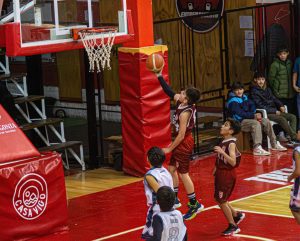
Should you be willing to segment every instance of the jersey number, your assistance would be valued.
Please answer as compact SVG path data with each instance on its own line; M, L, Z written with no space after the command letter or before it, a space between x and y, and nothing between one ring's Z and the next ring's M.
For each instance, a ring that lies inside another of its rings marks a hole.
M168 241L178 241L179 229L176 227L171 228L169 230L169 234Z

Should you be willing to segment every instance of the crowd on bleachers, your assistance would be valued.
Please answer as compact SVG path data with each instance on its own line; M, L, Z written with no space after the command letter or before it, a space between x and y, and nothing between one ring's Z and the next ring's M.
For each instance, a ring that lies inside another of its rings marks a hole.
M278 48L276 56L270 67L267 78L263 72L256 72L249 90L249 95L245 94L244 85L240 82L234 82L228 95L227 106L227 110L228 116L233 118L241 123L241 130L244 132L250 132L253 140L253 155L270 155L269 151L262 147L262 133L265 133L270 140L270 150L285 151L288 149L281 144L283 141L292 146L296 144L300 144L299 120L300 110L300 58L297 58L293 66L291 61L288 57L290 53L286 47L282 46ZM273 129L273 123L277 123L280 128L276 136Z

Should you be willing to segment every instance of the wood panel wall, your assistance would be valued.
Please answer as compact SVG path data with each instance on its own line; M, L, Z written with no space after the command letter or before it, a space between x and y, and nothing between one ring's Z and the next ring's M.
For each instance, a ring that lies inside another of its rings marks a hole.
M221 70L221 62L220 58L221 54L220 45L219 26L209 33L203 34L199 34L189 30L180 20L167 23L160 23L154 24L154 39L167 45L169 49L169 75L172 87L177 91L188 84L195 85L203 91L207 91L217 89L222 87ZM244 57L244 30L239 29L239 15L248 15L253 13L244 11L238 14L234 13L229 15L228 22L228 29L230 37L228 38L229 56L230 69L230 80L240 80L246 82L251 78L252 74L249 69L251 58ZM174 0L153 0L153 15L154 21L177 18L178 17ZM106 99L112 101L119 101L118 91L119 89L116 70L115 67L110 74L106 73L104 86ZM233 9L248 6L255 6L256 0L227 0L225 3L225 9ZM211 101L202 105L217 106L221 106L222 101ZM204 97L206 98L214 97L213 93ZM114 67L117 59L112 61ZM108 9L113 9L113 6L109 6ZM108 20L110 15L106 15ZM110 78L109 82L106 78ZM224 32L223 26L222 31Z
M83 67L80 62L80 50L72 50L74 51L60 52L56 54L57 58L58 73L59 85L59 95L61 99L68 100L81 101L82 99L81 93L82 87L82 75Z
M176 91L188 84L198 87L202 92L217 89L222 87L221 71L221 56L219 26L209 33L203 34L199 34L190 30L180 21L174 21L174 22L154 24L154 40L160 40L169 47L169 74L172 86ZM239 24L239 15L255 15L251 10L237 13L230 13L228 16L228 31L229 71L230 82L237 80L247 82L251 79L252 75L249 69L252 58L244 56L244 29L240 29ZM105 97L106 101L119 101L119 87L118 64L116 50L113 55L111 64L112 70L108 71L104 71L104 81ZM176 18L178 17L174 0L153 0L153 13L154 21ZM99 0L100 18L100 22L109 23L117 23L117 11L122 7L114 1ZM256 5L256 0L225 0L225 9L235 9L237 8ZM208 106L221 106L222 101L212 101L202 104ZM208 98L214 97L217 94L210 94L203 97ZM61 92L67 94L67 88ZM224 26L221 26L222 31L224 34ZM59 76L64 76L61 72ZM80 57L73 56L75 59Z

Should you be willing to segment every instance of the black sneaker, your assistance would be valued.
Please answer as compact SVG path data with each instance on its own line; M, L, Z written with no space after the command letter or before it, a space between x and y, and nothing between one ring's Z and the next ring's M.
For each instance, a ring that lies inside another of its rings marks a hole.
M236 217L233 217L234 220L237 225L245 218L245 213L239 212L238 212Z
M229 224L228 228L222 232L222 235L227 236L229 236L240 232L240 231L239 227L232 224Z

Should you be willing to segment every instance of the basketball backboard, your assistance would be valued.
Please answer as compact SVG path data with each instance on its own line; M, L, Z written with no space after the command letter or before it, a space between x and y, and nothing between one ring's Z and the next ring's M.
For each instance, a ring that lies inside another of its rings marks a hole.
M20 48L35 47L46 48L43 53L61 51L65 49L56 49L52 51L49 45L61 45L66 47L65 51L70 49L64 44L72 43L74 48L74 41L71 35L71 30L75 28L81 28L107 26L113 26L117 27L116 37L120 37L128 35L128 14L125 0L43 0L13 0L12 11L5 14L0 17L0 27L2 22L11 27L10 21L20 26ZM14 30L9 31L11 32L18 31L18 27L14 26ZM7 35L8 30L3 30ZM81 48L84 46L81 44Z

